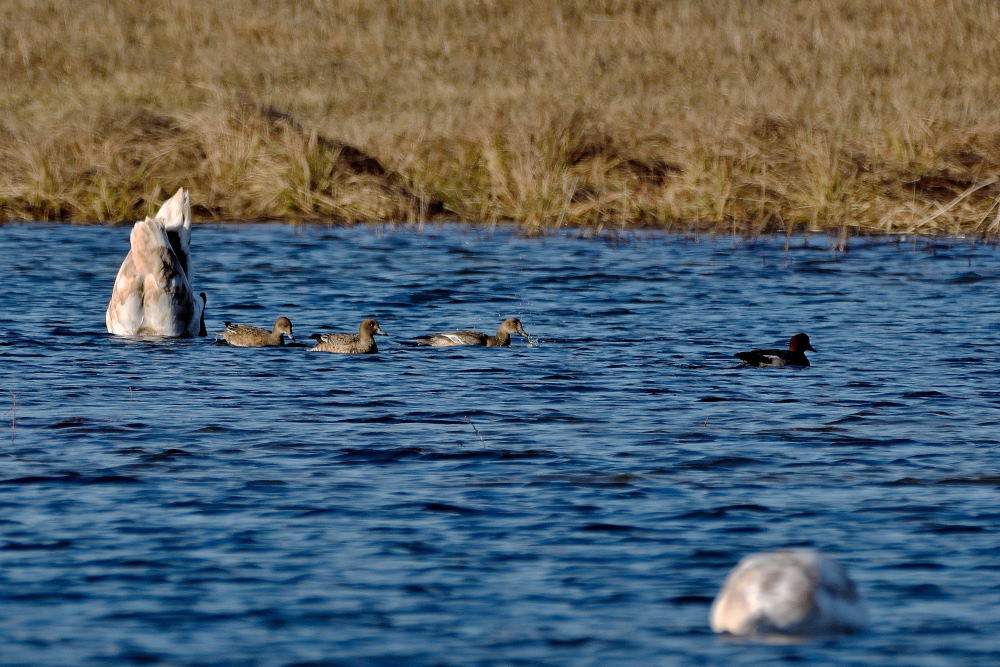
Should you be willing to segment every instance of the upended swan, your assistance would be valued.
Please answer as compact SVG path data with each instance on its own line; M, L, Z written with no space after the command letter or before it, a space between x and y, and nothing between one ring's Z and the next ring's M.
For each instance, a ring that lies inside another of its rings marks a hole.
M181 188L160 208L155 217L135 223L130 235L131 248L120 267L106 313L106 326L110 333L126 336L148 336L179 337L204 335L203 317L206 297L196 293L191 282L190 257L191 210L188 192Z
M713 632L753 637L772 635L812 636L853 632L863 629L867 622L867 613L852 581L837 561L817 551L806 549L788 549L749 555L744 558L729 574L711 609L710 622Z

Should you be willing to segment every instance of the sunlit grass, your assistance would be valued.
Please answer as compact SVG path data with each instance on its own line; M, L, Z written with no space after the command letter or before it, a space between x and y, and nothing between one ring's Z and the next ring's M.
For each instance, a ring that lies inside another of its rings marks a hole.
M517 223L529 232L574 225L596 229L641 226L747 233L810 230L996 235L1000 227L1000 104L1000 4L967 0L847 0L837 3L615 0L359 0L324 3L276 3L230 0L175 0L169 3L13 0L0 5L0 160L0 219L107 221L139 219L179 186L191 187L196 219L361 221L450 220Z

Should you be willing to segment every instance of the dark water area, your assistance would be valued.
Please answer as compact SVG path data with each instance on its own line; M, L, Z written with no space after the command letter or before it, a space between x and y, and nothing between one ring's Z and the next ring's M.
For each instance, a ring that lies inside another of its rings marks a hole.
M315 332L352 331L363 317L377 317L390 336L371 357L308 353L303 348L239 349L204 340L135 341L106 334L103 313L128 242L129 228L0 225L0 664L776 664L1000 664L1000 251L972 242L853 240L846 253L832 252L825 238L740 241L639 234L622 239L522 238L505 230L199 226L193 232L194 285L208 293L208 331L228 320L269 327L280 314L290 317L300 340ZM816 546L844 562L868 604L872 628L863 634L787 645L754 644L717 638L707 627L709 605L727 571L748 552L791 546ZM509 349L406 347L409 336L460 327L491 331L505 316L519 316L538 345L517 338ZM799 330L812 337L811 368L740 368L732 353L753 347L781 347Z

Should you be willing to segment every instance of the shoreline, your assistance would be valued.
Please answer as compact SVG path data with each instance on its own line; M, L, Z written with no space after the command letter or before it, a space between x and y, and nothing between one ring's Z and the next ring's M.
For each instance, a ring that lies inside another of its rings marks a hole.
M233 107L207 109L194 120L142 109L99 114L86 132L74 127L69 137L51 133L45 163L32 168L63 173L42 190L8 186L0 201L0 222L36 220L98 224L134 221L154 213L163 197L181 186L192 189L194 220L342 224L461 221L466 224L511 224L532 235L555 229L641 229L748 236L768 234L831 233L842 237L876 235L966 236L988 239L1000 237L1000 178L981 168L930 167L903 175L893 167L860 166L858 154L849 162L838 157L837 193L820 204L810 203L797 189L811 185L787 169L782 182L773 167L768 185L725 167L705 171L698 163L718 164L727 149L753 153L761 164L788 158L790 148L748 137L668 162L637 145L630 153L619 140L572 116L567 127L562 120L501 158L513 164L523 163L542 144L558 145L558 151L533 167L535 179L519 178L516 197L502 177L510 164L488 167L499 173L475 174L497 158L490 145L459 138L435 140L434 170L393 168L393 161L307 127L287 113L264 105L242 103ZM125 166L141 165L138 169L105 173L92 166L103 151ZM469 172L465 183L445 183L444 171ZM74 155L73 162L63 165L47 164L57 154ZM488 141L511 144L516 139L497 131ZM457 155L463 146L468 167L447 157ZM232 154L233 143L253 149ZM715 184L706 192L706 179Z
M553 239L559 237L624 245L666 239L691 243L730 242L734 248L762 244L784 243L783 251L812 250L846 252L857 245L892 244L912 250L924 250L956 245L986 246L995 248L1000 246L1000 238L952 234L936 235L874 232L844 236L838 231L813 230L797 231L792 235L783 231L759 233L751 235L678 226L670 227L607 227L600 229L585 227L544 228L527 230L517 224L504 222L490 223L441 219L432 221L411 222L399 221L364 221L345 224L327 221L292 221L270 220L241 221L229 220L193 220L193 227L229 228L263 226L288 227L311 227L327 230L367 229L372 235L389 235L400 233L468 234L489 241L496 233L524 239ZM6 226L41 227L130 228L136 221L101 222L42 220L0 220L0 229Z

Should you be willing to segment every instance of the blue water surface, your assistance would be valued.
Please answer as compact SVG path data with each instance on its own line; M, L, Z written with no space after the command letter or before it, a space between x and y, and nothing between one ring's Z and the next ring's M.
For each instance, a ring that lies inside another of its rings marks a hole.
M531 240L504 229L198 225L193 233L193 282L208 293L207 327L214 332L227 320L269 327L280 314L291 318L300 341L313 332L353 331L362 318L376 317L390 335L370 357L309 353L302 347L239 349L206 340L137 341L107 335L103 316L116 272L128 248L128 228L8 224L0 233L0 663L69 665L139 663L235 665L344 664L478 665L739 664L1000 664L1000 254L994 247L958 240L852 240L846 253L833 252L826 238L741 240L640 234L586 240L566 233ZM709 605L728 569L749 552L787 546L819 547L846 564L868 604L873 626L864 634L786 645L745 643L715 637L707 626ZM415 335L459 327L490 331L506 316L519 316L538 345L517 338L510 348L410 348L402 342ZM799 330L812 336L812 368L741 368L731 354L754 346L781 347Z

